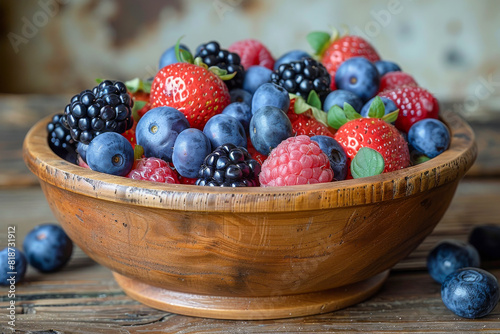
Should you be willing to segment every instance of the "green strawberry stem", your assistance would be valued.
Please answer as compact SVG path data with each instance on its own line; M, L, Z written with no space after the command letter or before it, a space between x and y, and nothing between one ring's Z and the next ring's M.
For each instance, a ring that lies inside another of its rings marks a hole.
M289 94L291 100L295 98L294 108L294 112L297 114L301 114L309 110L311 110L311 112L314 118L323 124L328 126L327 119L327 114L319 108L316 107L309 104L305 101L303 97L293 94Z

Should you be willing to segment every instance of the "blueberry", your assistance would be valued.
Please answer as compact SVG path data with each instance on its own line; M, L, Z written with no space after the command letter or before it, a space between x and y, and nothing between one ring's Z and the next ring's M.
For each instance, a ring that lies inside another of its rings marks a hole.
M462 317L471 319L483 317L489 314L496 306L500 297L499 286L496 277L487 271L477 268L463 268L447 276L441 287L441 295L443 302L447 308L457 315Z
M259 87L263 84L270 82L271 76L272 71L266 67L260 66L252 66L247 69L243 83L243 89L253 94L257 89Z
M256 111L265 106L270 106L280 108L285 114L290 106L290 100L289 95L286 89L282 87L272 83L267 83L262 85L257 89L253 95L251 108L254 115Z
M328 112L332 106L337 105L342 108L344 108L344 103L346 102L349 104L359 113L363 105L363 101L355 94L349 91L345 90L337 89L328 94L323 104L323 111Z
M159 69L161 69L166 66L172 64L177 63L179 62L176 57L175 50L175 45L169 48L161 55L159 63ZM189 52L190 52L189 48L186 46L180 43L179 47Z
M144 153L146 157L155 157L160 158L168 162L172 162L173 147L178 134L189 127L189 123L185 116L181 112L174 108L168 107L157 107L144 114L136 125L136 134L137 144L141 145L144 149Z
M86 161L86 155L88 147L88 144L83 144L85 143L78 142L77 147L77 152L80 156L85 163Z
M336 140L328 136L321 135L311 136L311 140L312 140L318 143L322 151L329 157L330 165L334 173L334 178L337 182L345 179L347 175L348 169L347 157L343 148Z
M304 58L311 58L311 54L310 56L307 52L300 50L292 50L286 53L276 60L273 69L277 70L281 64L290 63L290 62L302 60Z
M412 125L408 133L408 139L409 143L412 147L430 158L433 158L444 152L450 146L450 133L446 125L442 122L436 119L427 118L417 122Z
M228 105L222 112L222 114L228 115L233 117L237 119L243 126L245 133L248 133L249 125L252 115L251 109L249 105L243 102L235 102Z
M500 260L500 226L494 225L482 225L474 228L471 232L469 236L469 243L475 247L479 253L482 260Z
M203 132L209 139L212 145L212 151L219 146L230 143L236 146L247 148L247 143L246 134L242 124L235 118L226 114L219 114L210 118L204 127Z
M272 149L279 145L284 140L292 136L293 134L291 122L286 114L279 108L271 106L264 106L255 112L250 122L250 138L253 145L256 150L264 155L268 155Z
M233 89L229 92L231 100L231 103L236 102L243 102L251 106L252 102L252 94L247 91L243 89L238 88L234 88L236 89Z
M0 251L0 285L7 286L20 281L24 278L26 271L27 263L25 255L18 249L14 247L8 247ZM11 277L13 280L11 281Z
M447 276L459 269L466 267L478 267L480 264L480 258L476 249L471 245L461 241L455 240L443 240L432 249L427 258L427 266L429 273L433 279L439 283L442 283Z
M35 268L42 272L53 272L62 268L69 260L72 254L73 244L71 240L60 226L55 224L43 224L37 226L26 235L23 244L24 251L29 264Z
M365 102L374 97L378 93L380 82L380 77L376 67L368 59L361 57L353 57L343 62L336 71L335 78L336 88L350 91L358 96Z
M207 136L200 130L194 128L190 128L182 131L177 137L174 144L172 157L173 163L177 171L181 176L189 178L198 178L198 172L206 156L212 152L211 143Z
M385 97L380 97L385 107L385 114L388 114L398 109L394 102L390 99ZM361 110L360 114L364 117L368 117L369 108L375 97L374 97L364 104L364 105Z
M391 72L401 71L401 68L395 63L390 61L384 60L380 60L375 62L374 63L375 67L376 67L380 77L381 77L385 74Z
M114 132L106 132L95 137L88 146L86 156L88 165L92 170L113 175L124 176L128 174L132 167L134 162L134 151L129 141L123 136Z

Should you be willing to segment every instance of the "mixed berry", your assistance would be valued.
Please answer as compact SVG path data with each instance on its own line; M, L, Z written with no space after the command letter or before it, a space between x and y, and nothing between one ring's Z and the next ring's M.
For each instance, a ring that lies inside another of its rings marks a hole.
M178 41L161 55L157 74L150 81L132 80L126 82L103 80L95 87L74 96L61 114L55 116L48 126L49 144L60 157L96 171L148 181L216 186L275 186L337 181L399 170L435 157L448 149L451 138L447 126L438 119L439 104L432 94L418 85L412 76L402 71L397 63L382 59L372 45L361 37L313 32L306 37L313 51L292 50L275 59L265 45L254 39L237 41L225 49L216 40L201 44L192 55L189 47ZM232 151L240 152L238 160L231 160ZM310 148L307 154L302 151L306 146Z

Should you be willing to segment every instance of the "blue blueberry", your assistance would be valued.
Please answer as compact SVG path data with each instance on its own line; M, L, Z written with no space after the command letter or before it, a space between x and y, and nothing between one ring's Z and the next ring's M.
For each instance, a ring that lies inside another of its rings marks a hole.
M271 150L281 143L284 140L292 136L293 132L291 123L287 115L279 108L271 106L264 106L255 112L250 122L250 137L252 144L257 151L265 155L269 154Z
M435 157L447 150L450 144L450 133L446 125L442 122L436 119L427 118L417 122L412 125L408 133L408 140L410 145L416 150L431 158Z
M500 260L500 226L496 225L482 225L474 228L471 232L469 236L469 243L475 247L479 253L481 260Z
M385 107L385 114L388 114L398 109L394 102L390 99L385 97L380 97ZM361 110L360 114L364 117L368 117L368 114L371 103L374 101L375 97L374 97L364 104Z
M37 226L26 235L23 244L24 251L29 264L35 268L42 272L53 272L62 268L69 260L72 254L73 244L71 240L60 226L55 224L43 224ZM96 136L97 138L103 134Z
M251 108L254 115L256 111L265 106L269 106L276 107L282 110L282 112L286 113L290 105L290 100L289 95L286 89L273 83L267 83L262 85L257 89L253 95Z
M86 161L86 153L88 148L88 144L85 144L81 142L78 142L77 147L77 152L80 156L85 163Z
M252 94L245 90L244 89L236 88L237 89L233 89L229 92L231 100L231 103L236 102L243 102L251 106L252 102Z
M499 286L496 277L487 271L477 268L463 268L446 277L441 288L441 294L442 300L446 307L458 316L471 319L483 317L489 314L497 305L500 297Z
M136 125L136 134L137 144L141 145L144 149L144 153L146 157L155 157L160 158L168 162L172 162L173 147L178 134L190 127L189 123L184 114L174 108L168 107L157 107L144 114Z
M26 272L27 264L26 258L22 251L14 247L8 247L0 251L0 285L4 286L8 286L16 283L20 281L24 278Z
M270 82L271 75L272 71L266 67L260 66L250 66L246 71L245 77L243 83L243 89L253 94L257 89L257 88L266 83Z
M480 258L476 249L471 245L461 241L455 240L443 240L432 249L427 258L427 266L429 273L433 279L439 283L442 283L447 276L452 273L461 268L468 267L478 267L480 264Z
M348 172L348 168L347 157L343 148L336 140L328 136L321 135L311 136L311 140L312 140L318 143L322 151L328 156L330 163L331 168L334 173L334 178L337 182L345 179Z
M302 60L304 58L311 58L311 55L304 51L300 50L291 50L280 57L276 60L274 65L272 69L277 70L281 64L290 63L290 62Z
M173 163L177 171L181 176L189 178L198 178L198 172L206 156L212 152L211 142L205 134L200 130L194 128L190 128L182 131L177 137L174 144L172 157Z
M380 78L381 77L385 74L391 72L401 71L401 68L395 63L390 61L384 60L381 60L374 62L374 64L377 69L379 73Z
M161 56L159 62L159 69L161 69L166 66L171 64L178 63L175 52L175 45L166 50ZM186 46L180 43L179 47L189 52L190 52L189 48Z
M121 176L127 175L132 168L134 161L134 151L129 141L123 136L114 132L106 132L95 137L89 144L86 155L88 165L92 170L104 173Z
M209 139L212 145L212 150L222 145L229 143L239 147L247 148L247 139L245 131L239 120L226 114L219 114L210 118L204 127L203 132Z
M323 104L323 111L327 112L335 105L340 106L338 107L344 108L344 103L346 102L349 104L359 113L363 105L363 101L355 94L349 91L345 90L337 89L328 94Z
M350 91L360 97L363 102L365 102L374 97L378 92L380 84L380 77L376 67L368 59L361 57L354 57L349 59L348 59L341 64L337 70L335 76L335 82L337 89L341 89Z
M249 128L249 124L252 117L251 109L249 105L243 102L235 102L228 105L222 112L222 113L233 117L237 119L243 126L245 133L248 133Z

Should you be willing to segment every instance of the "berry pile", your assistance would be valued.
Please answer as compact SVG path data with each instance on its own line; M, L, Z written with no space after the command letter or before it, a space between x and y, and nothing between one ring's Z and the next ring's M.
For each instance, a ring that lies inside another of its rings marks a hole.
M72 150L78 157L69 160L96 171L146 181L223 187L256 186L285 186L329 182L375 175L398 170L436 157L449 147L451 136L447 126L438 119L439 105L434 96L394 62L381 59L376 50L362 37L314 32L306 37L313 51L292 50L275 59L264 44L254 39L237 41L224 50L216 40L198 45L193 57L189 48L178 41L161 55L159 72L148 83L137 79L126 82L104 80L97 86L73 97L62 115L56 115L47 127L50 146L65 159Z

